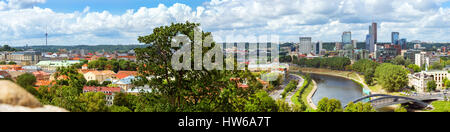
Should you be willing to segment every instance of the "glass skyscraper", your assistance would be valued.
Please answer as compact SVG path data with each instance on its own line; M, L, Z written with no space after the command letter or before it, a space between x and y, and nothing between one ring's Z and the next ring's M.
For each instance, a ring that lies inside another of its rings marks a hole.
M403 48L401 49L407 49L407 39L405 38L403 38L398 41L399 45Z
M370 47L371 47L370 43L371 39L371 35L369 34L366 35L366 39L365 43L366 41L365 49L370 51Z
M399 45L399 32L392 32L391 38L392 44L397 45Z
M348 44L352 44L351 33L350 31L345 31L347 32L343 32L342 37L342 44L344 45Z

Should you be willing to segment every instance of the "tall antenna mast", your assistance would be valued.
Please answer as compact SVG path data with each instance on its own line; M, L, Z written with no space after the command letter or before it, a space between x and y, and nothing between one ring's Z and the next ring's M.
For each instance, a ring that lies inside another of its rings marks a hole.
M46 45L45 46L49 45L48 44L48 28L46 26L46 31L45 35L46 39Z

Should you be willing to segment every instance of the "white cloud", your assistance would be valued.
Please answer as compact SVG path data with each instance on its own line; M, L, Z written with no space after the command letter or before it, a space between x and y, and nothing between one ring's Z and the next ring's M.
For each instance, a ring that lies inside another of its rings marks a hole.
M56 44L116 44L137 43L136 38L140 35L150 34L153 28L164 25L168 25L173 22L183 22L188 21L199 22L204 30L213 32L217 39L219 37L224 41L227 35L242 36L230 41L245 41L245 36L276 34L283 40L297 42L299 36L312 36L313 40L334 41L339 41L341 32L351 30L353 38L362 41L367 33L369 23L373 20L379 22L379 40L388 42L390 38L390 32L395 31L400 32L401 36L413 40L418 39L426 41L450 41L448 37L450 30L450 9L440 7L442 3L449 0L321 0L214 0L202 6L193 8L183 4L176 4L168 6L162 4L152 8L142 7L136 10L129 10L120 15L112 14L108 11L98 12L91 12L89 6L80 12L66 13L55 12L51 9L35 7L34 4L46 2L44 0L2 0L0 6L0 44L6 43L11 44L44 44L43 35L48 28L50 36L49 43Z
M29 8L30 8L37 4L41 3L45 3L47 1L45 0L1 0L0 3L0 10L18 9Z

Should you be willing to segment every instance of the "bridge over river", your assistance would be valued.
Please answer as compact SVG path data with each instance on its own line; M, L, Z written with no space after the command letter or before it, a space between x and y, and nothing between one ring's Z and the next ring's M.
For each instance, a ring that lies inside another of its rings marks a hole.
M443 93L437 93L421 94L417 94L406 96L397 96L382 94L374 94L362 97L353 101L353 103L362 102L369 102L376 108L380 108L385 107L391 105L409 103L414 103L421 106L421 107L428 108L432 108L432 106L424 102L424 101L437 100L444 100L446 96L447 98L447 93L445 92L441 92Z

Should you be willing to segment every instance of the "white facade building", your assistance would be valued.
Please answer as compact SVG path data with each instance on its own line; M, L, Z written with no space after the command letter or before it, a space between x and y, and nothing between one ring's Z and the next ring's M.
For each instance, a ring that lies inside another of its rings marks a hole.
M310 37L300 37L300 41L298 49L299 53L304 54L308 54L312 52L314 48L314 44L312 42L312 38Z
M421 73L410 74L408 77L409 78L409 82L408 86L410 87L414 87L417 92L421 93L426 92L427 84L428 82L433 80L434 79L430 76L421 72Z
M426 67L430 66L430 58L426 56L426 52L421 52L420 54L416 54L415 57L415 63L416 65L421 67L425 66Z
M409 85L410 87L414 86L418 92L426 92L426 89L428 81L434 80L436 82L437 86L437 90L442 90L445 88L444 85L444 80L445 78L450 79L450 73L448 73L448 71L437 70L435 71L423 71L419 73L411 74L409 76Z

